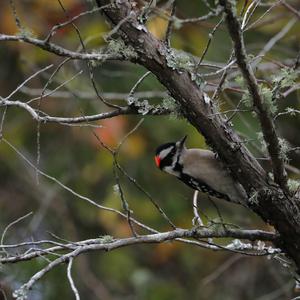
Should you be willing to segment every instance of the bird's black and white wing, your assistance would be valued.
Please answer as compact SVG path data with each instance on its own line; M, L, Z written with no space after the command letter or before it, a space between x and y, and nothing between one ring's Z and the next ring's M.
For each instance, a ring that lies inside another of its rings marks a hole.
M237 203L244 203L247 196L241 185L233 179L229 173L223 166L221 162L217 159L212 151L200 149L188 149L184 148L181 154L180 163L182 166L182 178L179 178L193 188L218 198L222 198Z

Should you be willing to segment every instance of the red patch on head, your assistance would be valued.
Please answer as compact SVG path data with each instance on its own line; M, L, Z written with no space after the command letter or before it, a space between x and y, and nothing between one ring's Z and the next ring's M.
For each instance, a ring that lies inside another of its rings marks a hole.
M160 165L161 160L159 156L155 156L155 162L157 167L158 167L159 169Z

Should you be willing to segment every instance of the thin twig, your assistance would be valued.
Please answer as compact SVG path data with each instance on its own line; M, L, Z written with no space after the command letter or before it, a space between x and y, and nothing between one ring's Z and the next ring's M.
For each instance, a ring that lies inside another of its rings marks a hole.
M212 97L212 101L215 101L220 94L222 90L222 88L225 82L228 72L229 68L225 68L223 72L222 76L218 85L214 92L213 96ZM231 64L229 63L232 63L233 54L235 54L232 52L228 61L228 62L227 66Z
M147 191L138 183L136 179L132 177L119 165L118 166L119 170L127 177L129 181L135 185L151 202L158 211L162 216L169 224L172 228L176 229L177 228L176 226L170 219L159 205Z
M80 300L80 296L78 291L76 287L73 279L72 276L71 272L74 258L72 256L69 260L67 270L67 275L69 282L71 286L71 288L75 296L75 298L76 300Z
M87 66L89 71L89 75L92 85L93 88L98 99L109 107L114 108L119 108L119 106L112 104L106 101L101 94L98 89L96 83L94 79L93 67L90 61L88 59L87 61ZM86 48L79 29L73 21L71 21L71 23L77 35L84 53L87 53L87 49ZM69 18L69 16L62 3L61 0L58 0L59 3L66 16ZM102 9L106 7L102 6Z
M54 36L57 31L58 30L74 22L80 18L84 16L92 14L96 12L98 12L110 6L112 4L108 4L101 7L97 7L92 9L92 10L85 11L73 17L65 22L61 23L58 24L52 27L49 33L45 39L45 42L49 42L52 37Z
M213 17L219 16L222 11L223 10L217 9L217 10L209 12L208 14L200 17L192 18L182 19L175 17L174 16L175 21L179 23L179 24L196 23L205 21Z
M131 135L136 131L137 131L140 126L141 126L144 121L144 118L140 119L136 125L126 134L125 135L118 144L117 148L116 146L115 154L116 152L116 157L117 157L120 151L122 146L128 138Z
M139 79L134 85L131 89L127 97L127 99L129 99L133 97L137 89L144 80L147 77L151 74L153 74L150 71L146 72L143 76L142 75Z
M242 32L244 30L247 24L250 20L255 11L255 10L258 6L261 0L256 0L252 2L246 10L242 21L241 28ZM253 9L251 8L253 7ZM252 12L251 10L252 9Z
M30 212L25 215L12 222L6 226L2 234L0 242L1 242L1 245L5 244L4 243L5 236L7 232L12 226L16 224L33 214L33 212ZM3 252L4 252L8 255L7 251L3 248L2 247Z
M4 123L6 115L7 110L7 106L5 106L3 110L2 117L1 116L0 131L0 142L3 136L3 131Z
M122 25L131 18L131 15L126 16L124 19L123 19L115 26L114 27L112 30L104 35L104 39L107 41L109 40L111 36L117 33Z
M235 256L231 256L230 258L220 265L219 265L217 269L215 270L210 274L202 279L200 284L203 286L207 285L214 281L226 271L235 263L241 259L245 257L246 256L237 255L233 255Z
M224 21L224 17L222 17L219 21L214 27L212 31L210 32L208 36L209 38L205 48L201 56L200 57L199 61L196 67L196 71L198 71L205 56L208 50L213 38L216 31L220 26L223 22Z
M7 97L3 98L3 100L8 100L20 90L21 90L23 86L31 80L36 77L41 73L53 67L53 64L51 64L47 66L40 70L39 70L32 75L30 76L19 85L15 90L10 93Z
M0 41L11 41L24 42L33 45L46 51L57 55L63 57L68 57L72 59L101 61L102 62L108 60L124 60L124 56L120 54L98 53L81 53L72 51L64 48L51 42L47 43L43 40L38 39L23 35L21 36L16 35L12 35L0 34Z
M266 43L263 49L259 52L258 56L265 56L267 52L269 52L276 43L286 35L297 22L297 18L293 18L273 37Z
M193 200L193 209L194 217L192 221L192 223L193 225L204 226L204 223L203 223L201 218L198 212L198 197L199 191L197 190L194 191Z
M169 20L165 36L165 42L168 48L169 47L170 49L171 45L171 37L173 28L174 18L176 11L176 0L173 0L172 5L171 11L170 14L170 20Z
M58 90L63 87L64 87L72 81L83 73L83 70L81 70L75 74L70 78L59 85L54 89L46 93L47 90L42 89L41 92L38 97L33 98L27 101L26 103L29 104L37 100L42 100L50 96ZM43 96L41 99L41 94L43 94Z
M282 3L281 4L285 7L291 12L299 19L300 19L300 12L295 9L295 8L285 1L284 0L280 2Z
M22 25L17 13L14 1L13 0L9 0L12 11L15 21L16 25L20 31L21 32L25 31L24 30L24 27Z
M247 26L246 27L246 23L244 27L242 27L244 32L248 31L249 30L254 27L262 20L264 21L265 20L265 16L269 13L270 13L272 9L279 5L282 1L283 0L280 0L276 2L271 6L257 19Z
M117 192L120 197L122 204L124 210L127 216L127 221L133 236L137 237L138 235L134 227L131 216L133 212L130 209L128 202L125 197L123 190L120 183L120 179L118 173L116 163L116 159L114 155L115 162L114 160L113 171L116 183L117 191Z
M46 88L44 97L65 98L73 98L75 94L79 98L89 99L93 98L94 94L88 91L79 91L73 90L72 93L67 91L60 91L56 88L52 90ZM153 90L147 91L135 92L135 96L137 99L142 98L163 98L168 94L164 91L157 91ZM101 93L106 99L111 100L124 100L128 98L128 93L108 92ZM32 96L39 96L43 89L30 88L25 86L20 89L20 91L25 94ZM35 98L36 101L39 98Z

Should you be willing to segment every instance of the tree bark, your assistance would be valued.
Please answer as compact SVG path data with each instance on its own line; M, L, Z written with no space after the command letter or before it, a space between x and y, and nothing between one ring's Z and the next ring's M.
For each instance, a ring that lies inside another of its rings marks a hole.
M132 46L137 54L136 62L151 71L166 88L172 97L177 101L181 108L184 116L205 138L207 142L230 170L233 177L241 183L249 197L249 201L245 204L262 218L266 222L274 226L280 236L277 244L295 263L300 275L300 203L298 199L287 194L277 185L269 180L266 173L241 141L237 134L220 114L216 114L217 110L214 104L206 99L203 93L191 76L191 72L184 70L179 70L168 65L168 58L170 50L163 41L157 39L138 21L139 11L131 6L131 2L127 0L119 0L102 11L113 26L119 26L118 34L122 37L126 44ZM109 0L96 0L98 7L110 3Z

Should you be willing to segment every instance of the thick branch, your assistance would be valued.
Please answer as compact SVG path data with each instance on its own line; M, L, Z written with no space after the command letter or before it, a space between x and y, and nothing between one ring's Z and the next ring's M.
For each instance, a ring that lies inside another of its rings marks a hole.
M156 39L137 21L138 17L138 12L134 12L131 8L129 1L123 0L115 7L104 9L104 12L113 24L118 24L130 14L132 17L121 25L120 30L122 30L122 37L135 49L138 54L137 61L155 74L161 83L166 87L177 102L181 105L183 113L186 117L205 137L208 143L217 151L220 156L236 174L241 173L239 179L249 193L255 187L261 187L265 177L265 172L246 148L242 146L239 138L226 123L222 116L218 114L212 102L208 102L204 100L203 92L191 78L191 74L187 71L183 70L177 70L172 67L168 66L168 56L169 50L164 43ZM96 2L101 6L108 1L105 0ZM249 178L253 179L249 183Z
M114 27L126 18L119 28L119 32L127 44L132 46L138 54L137 62L144 66L154 74L181 106L184 115L205 137L208 144L212 146L222 160L230 169L233 175L243 186L251 198L247 204L266 221L274 225L280 234L280 245L296 263L300 270L300 208L298 200L292 198L288 199L281 189L269 184L267 177L264 171L243 144L237 135L217 111L211 101L204 97L203 93L199 88L188 70L180 69L168 64L170 57L170 49L162 42L153 37L143 25L138 22L139 11L131 7L131 2L127 0L119 0L112 7L102 10ZM273 160L277 181L284 185L285 181L283 169L278 154L280 149L273 124L268 116L265 122L269 125L264 128L266 139L271 144L279 147L275 149L269 149ZM252 82L250 79L251 94L264 114L268 113L263 106L256 86L252 86ZM102 6L108 3L108 0L97 0L98 5Z

